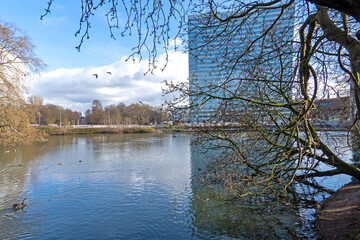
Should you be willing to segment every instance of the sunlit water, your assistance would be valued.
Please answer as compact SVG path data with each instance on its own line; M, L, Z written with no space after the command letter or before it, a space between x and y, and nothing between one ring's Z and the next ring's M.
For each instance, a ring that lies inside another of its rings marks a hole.
M52 137L47 143L37 144L25 147L0 147L0 239L278 239L315 238L312 222L314 210L306 205L293 206L279 205L265 201L253 203L240 200L198 184L196 178L200 176L204 156L197 154L191 145L192 135L178 133L175 138L172 134L127 134L123 135L109 135ZM336 189L351 179L347 177L341 177L330 181L329 186ZM12 204L20 201L25 197L29 198L25 209L13 212ZM326 195L317 194L315 199Z

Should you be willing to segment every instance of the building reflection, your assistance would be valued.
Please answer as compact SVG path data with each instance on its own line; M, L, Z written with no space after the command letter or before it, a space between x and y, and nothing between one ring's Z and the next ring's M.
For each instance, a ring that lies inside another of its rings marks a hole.
M237 198L227 190L222 189L220 182L203 182L204 179L208 179L206 175L211 174L209 167L214 158L218 157L222 151L210 151L204 152L192 142L191 150L192 180L192 187L193 195L190 208L193 215L193 235L200 238L207 238L210 236L220 236L241 239L291 239L299 237L307 238L312 236L313 232L302 232L306 227L302 226L304 220L300 213L300 209L268 196L264 196L254 199L247 199Z

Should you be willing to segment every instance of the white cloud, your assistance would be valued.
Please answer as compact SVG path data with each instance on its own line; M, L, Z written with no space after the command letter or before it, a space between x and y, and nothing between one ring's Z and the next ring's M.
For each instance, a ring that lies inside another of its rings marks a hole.
M187 54L176 52L169 53L168 67L163 71L156 69L153 74L148 73L144 75L148 68L148 61L137 62L125 61L126 57L121 58L120 60L110 65L106 66L90 68L80 68L68 69L62 68L52 71L43 73L39 76L33 76L31 83L31 95L42 96L45 102L54 104L80 111L84 111L90 107L93 100L98 99L106 106L112 104L125 103L126 105L140 101L154 106L162 104L164 100L161 89L163 80L186 81L188 76L188 61ZM165 63L164 56L158 59L159 68ZM98 73L98 78L92 75ZM107 73L111 71L111 75Z

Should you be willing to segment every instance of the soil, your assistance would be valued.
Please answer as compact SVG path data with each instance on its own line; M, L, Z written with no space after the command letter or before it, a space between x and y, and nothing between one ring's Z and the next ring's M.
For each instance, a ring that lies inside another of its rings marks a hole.
M354 181L341 188L331 196L329 198L325 199L317 213L316 221L316 225L319 231L320 239L355 239L360 240L360 181Z

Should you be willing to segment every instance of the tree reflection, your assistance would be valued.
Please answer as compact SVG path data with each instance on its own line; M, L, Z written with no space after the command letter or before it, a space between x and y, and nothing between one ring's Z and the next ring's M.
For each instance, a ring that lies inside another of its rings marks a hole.
M193 139L191 150L192 176L192 186L194 195L192 201L191 208L194 216L193 221L196 230L194 234L198 236L209 234L215 235L219 234L227 237L245 239L278 239L315 238L313 227L314 214L321 201L332 193L343 184L350 180L343 175L333 176L328 179L320 178L310 178L306 181L295 182L287 188L288 193L286 198L278 198L272 194L252 195L245 195L242 199L238 197L242 191L253 193L254 189L240 189L231 181L246 181L246 179L240 179L242 169L234 163L223 164L229 156L225 148L217 148L213 146L222 146L221 141L215 138L211 144ZM340 133L333 136L334 142L339 149L348 155L352 155L350 149L345 149L347 145L347 134ZM256 151L258 147L265 147L261 144L252 148L248 156L256 158L262 157ZM247 137L251 137L251 133L243 133L238 142L245 141ZM223 172L228 172L233 171L230 178ZM253 184L248 188L257 188ZM326 169L327 165L319 167ZM240 184L242 188L247 184ZM343 142L343 147L338 145ZM239 179L233 179L236 175Z

